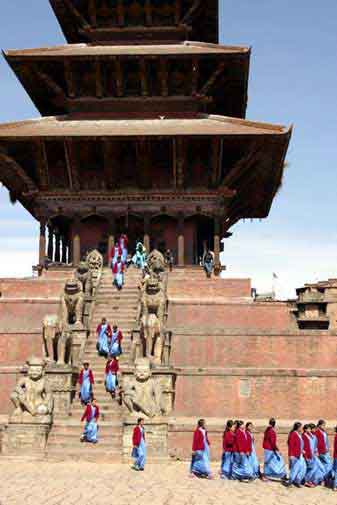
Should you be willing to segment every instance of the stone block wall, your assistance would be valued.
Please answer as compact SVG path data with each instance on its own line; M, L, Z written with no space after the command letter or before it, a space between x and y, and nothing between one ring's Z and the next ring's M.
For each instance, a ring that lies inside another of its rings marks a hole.
M214 332L210 327L208 332L182 330L174 332L172 343L171 362L173 366L182 367L223 367L228 368L237 367L294 368L337 369L337 337L333 332L320 331L299 331L283 333L271 332L235 332L225 329Z
M283 369L210 369L201 370L191 369L184 369L178 373L175 398L175 417L194 417L248 418L263 418L276 417L290 420L308 418L321 418L334 419L336 415L335 399L337 392L337 370Z
M221 329L240 331L246 331L259 330L267 333L269 331L275 332L276 331L282 332L286 330L297 329L296 321L289 309L287 303L279 302L264 303L244 302L233 303L215 299L209 299L206 304L201 298L199 300L175 301L169 301L169 310L168 327L174 332L183 328L195 331Z

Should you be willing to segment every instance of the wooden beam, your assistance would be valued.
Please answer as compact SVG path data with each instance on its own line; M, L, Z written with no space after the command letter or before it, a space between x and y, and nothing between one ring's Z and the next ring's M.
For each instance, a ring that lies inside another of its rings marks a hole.
M167 97L168 95L168 76L167 59L163 57L160 57L159 62L160 67L159 74L160 81L161 85L161 95Z
M191 23L196 12L199 8L201 5L203 0L195 0L194 2L183 18L181 22L181 24L186 24Z
M109 138L103 138L102 141L103 165L104 175L104 179L107 189L113 188L113 168L116 161L116 156L112 155L114 154L113 143Z
M220 138L216 137L212 139L212 153L211 157L212 161L212 176L211 181L212 179L212 184L214 187L217 183L218 175L219 163L220 143Z
M221 61L215 71L202 88L199 93L202 95L207 95L207 94L211 88L212 88L216 81L223 71L225 67L225 63Z
M63 0L63 2L67 8L71 13L73 16L79 23L82 28L89 28L90 26L85 19L77 9L71 0Z
M147 26L152 26L153 22L152 13L152 0L145 0L145 22Z
M181 138L183 137L178 137L177 140L177 154L176 177L176 181L177 187L178 189L182 189L184 185L185 177L185 171L186 149L186 144L185 139Z
M37 175L40 187L43 190L47 190L49 183L49 169L47 156L45 142L44 140L37 138L34 142L35 157L36 161Z
M176 188L177 188L177 140L175 137L172 142L173 156L173 187Z
M117 24L121 27L125 25L125 13L124 0L117 0L116 15L117 13Z
M182 9L181 0L176 0L175 3L175 24L178 25L180 24L181 19L181 15Z
M72 73L71 63L69 59L64 59L64 67L65 77L67 88L67 93L70 98L75 98L76 96L75 86L73 72Z
M104 94L103 89L102 75L101 62L97 59L95 62L95 79L96 97L98 98L102 98Z
M224 179L223 184L227 186L233 185L240 175L241 176L243 171L246 173L255 162L262 148L255 142L250 149L249 153L242 157L233 167Z
M65 98L65 92L55 81L55 80L45 73L40 69L37 66L33 65L31 69L39 79L43 82L56 94L61 96Z
M96 4L96 0L89 0L88 5L88 10L89 16L91 23L92 26L95 27L97 26L97 17Z
M124 95L124 81L121 63L119 56L114 60L115 64L116 82L116 86L117 96L119 97L123 97Z
M198 58L193 58L192 61L192 86L191 84L192 92L192 96L198 95L197 94L198 85L199 79L199 62Z
M0 163L2 162L9 168L11 173L17 177L19 181L23 183L27 192L39 192L38 188L36 184L31 177L27 175L27 174L21 165L15 160L4 152L0 151ZM0 174L0 181L1 179L1 172Z
M139 61L140 73L141 88L142 96L148 96L149 94L148 86L147 73L147 64L145 58L141 57Z
M70 189L75 191L79 191L80 189L79 175L77 165L77 160L74 152L73 139L66 139L63 144L64 144L64 148L65 158Z

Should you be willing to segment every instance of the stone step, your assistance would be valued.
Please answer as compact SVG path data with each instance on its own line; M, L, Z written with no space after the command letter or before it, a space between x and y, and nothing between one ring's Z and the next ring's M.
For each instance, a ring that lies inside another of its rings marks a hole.
M72 461L84 461L92 463L118 463L122 462L122 450L104 446L100 446L100 443L96 444L90 444L84 443L79 447L74 448L70 447L62 447L53 446L49 449L47 446L46 459L47 461L56 462L62 462L66 459Z

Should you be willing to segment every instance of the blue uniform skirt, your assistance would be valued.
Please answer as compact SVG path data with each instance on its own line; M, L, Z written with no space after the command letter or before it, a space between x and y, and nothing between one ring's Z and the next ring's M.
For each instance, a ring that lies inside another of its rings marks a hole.
M105 332L101 334L98 339L98 343L97 348L99 353L104 355L108 355L109 354L109 350L108 337L106 333Z
M312 459L308 460L306 460L307 468L305 479L306 482L310 482L316 485L317 485L324 481L324 468L318 457L313 457Z
M260 467L258 459L256 453L255 447L253 445L252 452L248 457L249 463L250 464L253 471L253 478L259 478L260 474Z
M290 458L290 473L289 480L291 483L302 484L305 478L307 467L306 463L302 455L298 458L294 457Z
M110 371L106 376L105 382L106 390L111 393L115 392L117 384L117 376Z
M192 458L190 471L197 476L202 477L207 477L211 474L210 461L210 453L208 444L205 441L205 449L197 451L193 454Z
M270 478L281 479L286 477L286 470L284 460L281 454L277 452L265 449L264 452L264 475Z
M331 476L332 469L333 465L332 460L329 453L327 452L326 454L322 455L319 456L320 464L321 462L323 468L324 474L324 479L329 479Z
M232 477L233 456L233 452L223 452L222 458L221 469L221 478L224 479L231 479Z
M115 342L111 344L110 349L110 354L114 357L119 356L121 353L121 349L120 345L118 341L115 341Z
M143 436L140 443L140 445L136 448L134 448L132 452L132 457L135 459L134 464L136 468L143 470L145 466L146 460L146 446Z
M84 436L87 442L92 442L96 443L98 440L98 428L97 423L93 420L89 421L91 422L86 422L86 424L84 430Z
M250 462L249 458L246 454L234 453L234 460L232 470L232 478L235 480L250 480L254 478L254 472Z
M332 489L337 489L337 458L334 458L333 467L331 474L331 485Z
M87 379L83 379L83 382L80 389L80 393L81 401L85 404L91 399L92 393L92 387L89 378L85 378Z

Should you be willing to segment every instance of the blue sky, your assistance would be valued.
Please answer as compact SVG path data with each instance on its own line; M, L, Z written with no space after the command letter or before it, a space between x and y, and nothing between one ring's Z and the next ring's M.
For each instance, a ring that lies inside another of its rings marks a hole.
M288 164L283 187L274 202L269 218L261 222L241 222L232 229L234 237L225 241L223 259L227 266L227 276L250 276L259 291L271 290L272 271L278 274L277 292L280 297L293 296L295 288L306 282L337 276L337 226L336 222L337 116L337 32L336 28L337 4L334 0L325 0L321 3L311 0L221 0L221 37L224 44L251 45L253 51L250 77L248 119L295 125L295 129L288 156ZM46 46L63 43L64 39L47 0L34 0L30 2L12 0L2 5L0 25L0 44L3 49ZM31 265L37 262L37 224L19 204L12 206L4 189L0 189L0 276L31 275ZM0 62L0 122L37 117L37 111L3 59Z

